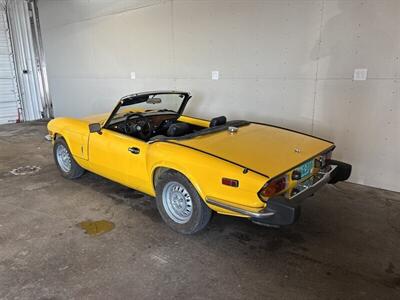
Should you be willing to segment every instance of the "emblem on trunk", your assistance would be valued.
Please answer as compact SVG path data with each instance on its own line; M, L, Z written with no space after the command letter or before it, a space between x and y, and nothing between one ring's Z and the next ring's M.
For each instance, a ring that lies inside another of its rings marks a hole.
M239 128L238 127L230 126L228 128L229 133L233 134L238 132Z
M295 148L294 151L295 153L299 153L302 151L298 148Z

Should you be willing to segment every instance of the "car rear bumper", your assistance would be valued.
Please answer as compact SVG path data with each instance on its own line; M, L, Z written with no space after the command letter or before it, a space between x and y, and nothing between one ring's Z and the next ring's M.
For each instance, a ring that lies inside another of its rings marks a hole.
M211 198L207 198L206 202L212 205L217 206L230 211L241 214L248 217L255 223L266 225L289 225L295 223L300 215L301 206L299 204L302 200L312 195L325 184L329 183L333 184L339 181L343 181L348 179L351 173L351 165L339 161L329 160L327 169L318 173L313 179L313 182L303 187L300 191L289 198L282 196L273 197L267 200L267 207L257 211L248 210L241 207L237 207Z

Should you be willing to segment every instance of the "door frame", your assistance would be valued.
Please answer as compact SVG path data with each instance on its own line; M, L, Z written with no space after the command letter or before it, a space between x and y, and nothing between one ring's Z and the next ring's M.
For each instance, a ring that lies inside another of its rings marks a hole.
M27 121L53 118L53 107L49 91L48 80L39 19L37 0L8 0L6 3L6 11L9 27L12 46L12 51L14 55L14 62L22 110L21 117L21 121Z

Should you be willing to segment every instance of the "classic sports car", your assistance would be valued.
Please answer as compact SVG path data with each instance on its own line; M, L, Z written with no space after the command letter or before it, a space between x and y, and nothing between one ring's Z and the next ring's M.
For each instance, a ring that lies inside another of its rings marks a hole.
M330 159L335 146L332 142L291 130L271 125L241 120L227 121L225 116L215 117L210 121L182 115L191 96L188 92L174 91L157 91L129 95L122 98L111 113L79 119L57 118L48 123L48 129L53 142L55 162L64 177L72 179L78 178L87 170L134 189L155 197L158 210L163 219L172 229L185 234L192 234L204 228L210 220L213 211L223 214L247 218L256 223L269 226L290 225L299 217L301 200L311 195L324 184L347 180L351 172L351 165Z

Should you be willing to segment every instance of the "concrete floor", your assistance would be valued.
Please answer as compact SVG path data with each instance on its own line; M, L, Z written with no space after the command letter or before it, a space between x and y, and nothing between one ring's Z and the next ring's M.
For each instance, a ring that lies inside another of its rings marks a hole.
M182 236L168 229L161 220L152 199L92 174L87 174L77 181L70 181L61 177L53 162L51 144L43 139L46 132L44 123L0 125L0 299L70 299L75 298L104 299L152 299L159 297L166 299L239 299L243 298L256 299L268 298L291 299L362 299L367 298L392 299L400 297L400 194L348 183L325 187L318 194L304 203L302 216L297 224L287 228L273 229L257 226L245 220L216 215L203 233L193 236ZM96 220L104 219L115 223L114 230L99 236L89 236L76 224L87 219ZM10 170L27 165L41 168L36 174L16 176L11 174Z

